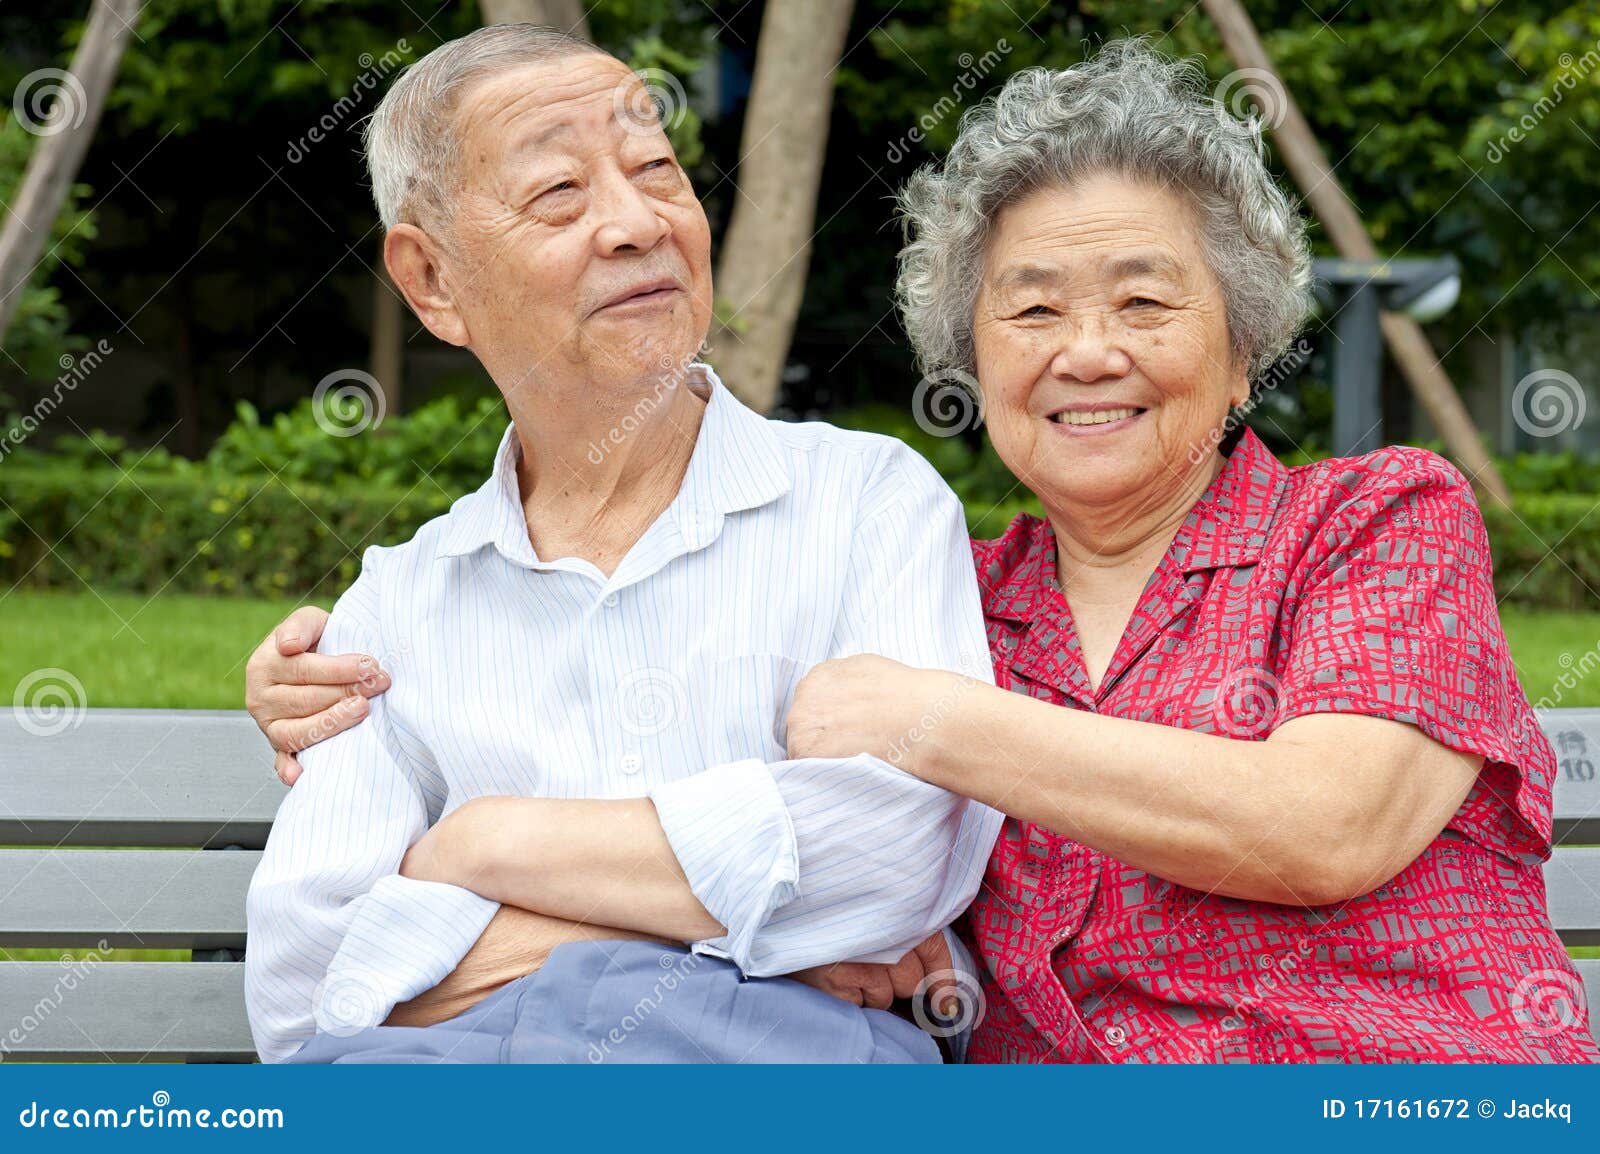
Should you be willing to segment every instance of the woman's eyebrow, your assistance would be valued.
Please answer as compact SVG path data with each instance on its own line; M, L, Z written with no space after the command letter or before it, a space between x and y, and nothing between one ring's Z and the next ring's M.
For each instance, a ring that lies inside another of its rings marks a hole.
M1182 270L1178 263L1165 254L1151 252L1112 257L1102 265L1103 273L1114 280L1147 275L1163 276L1176 280L1181 278Z
M994 282L994 288L999 291L1008 291L1017 289L1053 285L1065 275L1064 270L1057 266L1028 263L1009 267L998 276Z

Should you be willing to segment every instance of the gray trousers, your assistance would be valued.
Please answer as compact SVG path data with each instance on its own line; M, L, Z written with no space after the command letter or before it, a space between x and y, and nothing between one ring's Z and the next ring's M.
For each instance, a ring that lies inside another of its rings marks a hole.
M941 1060L937 1043L913 1024L885 1011L856 1008L809 986L785 978L745 979L732 963L658 944L630 940L568 943L553 950L543 969L509 984L454 1019L428 1027L370 1027L344 1036L319 1033L288 1061L299 1063L935 1063Z

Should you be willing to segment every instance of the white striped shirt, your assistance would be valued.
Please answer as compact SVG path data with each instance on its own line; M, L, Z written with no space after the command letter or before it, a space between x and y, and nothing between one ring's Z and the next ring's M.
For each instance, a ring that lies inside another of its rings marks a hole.
M498 906L461 887L400 877L400 858L434 821L469 798L486 795L610 798L649 796L695 894L728 933L694 948L733 960L748 976L775 975L838 960L891 961L960 913L975 894L1002 817L870 757L786 760L784 723L797 681L817 662L863 652L993 680L961 504L923 458L895 439L820 425L771 422L741 405L705 366L696 366L697 387L711 393L680 492L608 577L582 558L538 559L527 534L517 485L518 440L508 428L489 480L400 546L367 549L361 575L336 605L319 649L374 654L394 677L366 722L302 753L303 776L283 803L248 896L247 1008L264 1059L286 1059L318 1029L349 1029L380 1022L394 1006L440 983L471 948Z

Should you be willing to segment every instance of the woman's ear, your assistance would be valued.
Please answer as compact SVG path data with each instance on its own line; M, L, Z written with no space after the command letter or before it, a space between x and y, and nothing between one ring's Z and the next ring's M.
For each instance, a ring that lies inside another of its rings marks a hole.
M1245 404L1251 396L1251 384L1247 370L1242 365L1236 372L1230 386L1228 397L1230 412Z
M412 224L399 224L386 234L383 251L384 260L391 277L416 315L435 336L452 345L463 347L470 343L470 335L465 320L455 302L446 265L444 250L432 236Z

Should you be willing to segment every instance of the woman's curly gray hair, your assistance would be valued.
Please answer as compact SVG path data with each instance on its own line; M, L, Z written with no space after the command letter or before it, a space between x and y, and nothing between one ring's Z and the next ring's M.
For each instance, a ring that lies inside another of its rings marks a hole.
M1311 263L1302 220L1266 168L1258 122L1242 123L1206 92L1205 72L1195 63L1172 59L1134 39L1109 43L1084 64L1063 70L1028 68L1010 77L1000 92L964 114L957 139L942 166L928 164L912 175L898 199L908 241L901 252L896 296L923 373L975 372L973 322L988 235L1002 209L1043 186L1069 186L1103 172L1173 186L1186 196L1197 216L1211 270L1223 289L1230 340L1253 382L1281 355L1304 322L1310 307Z

